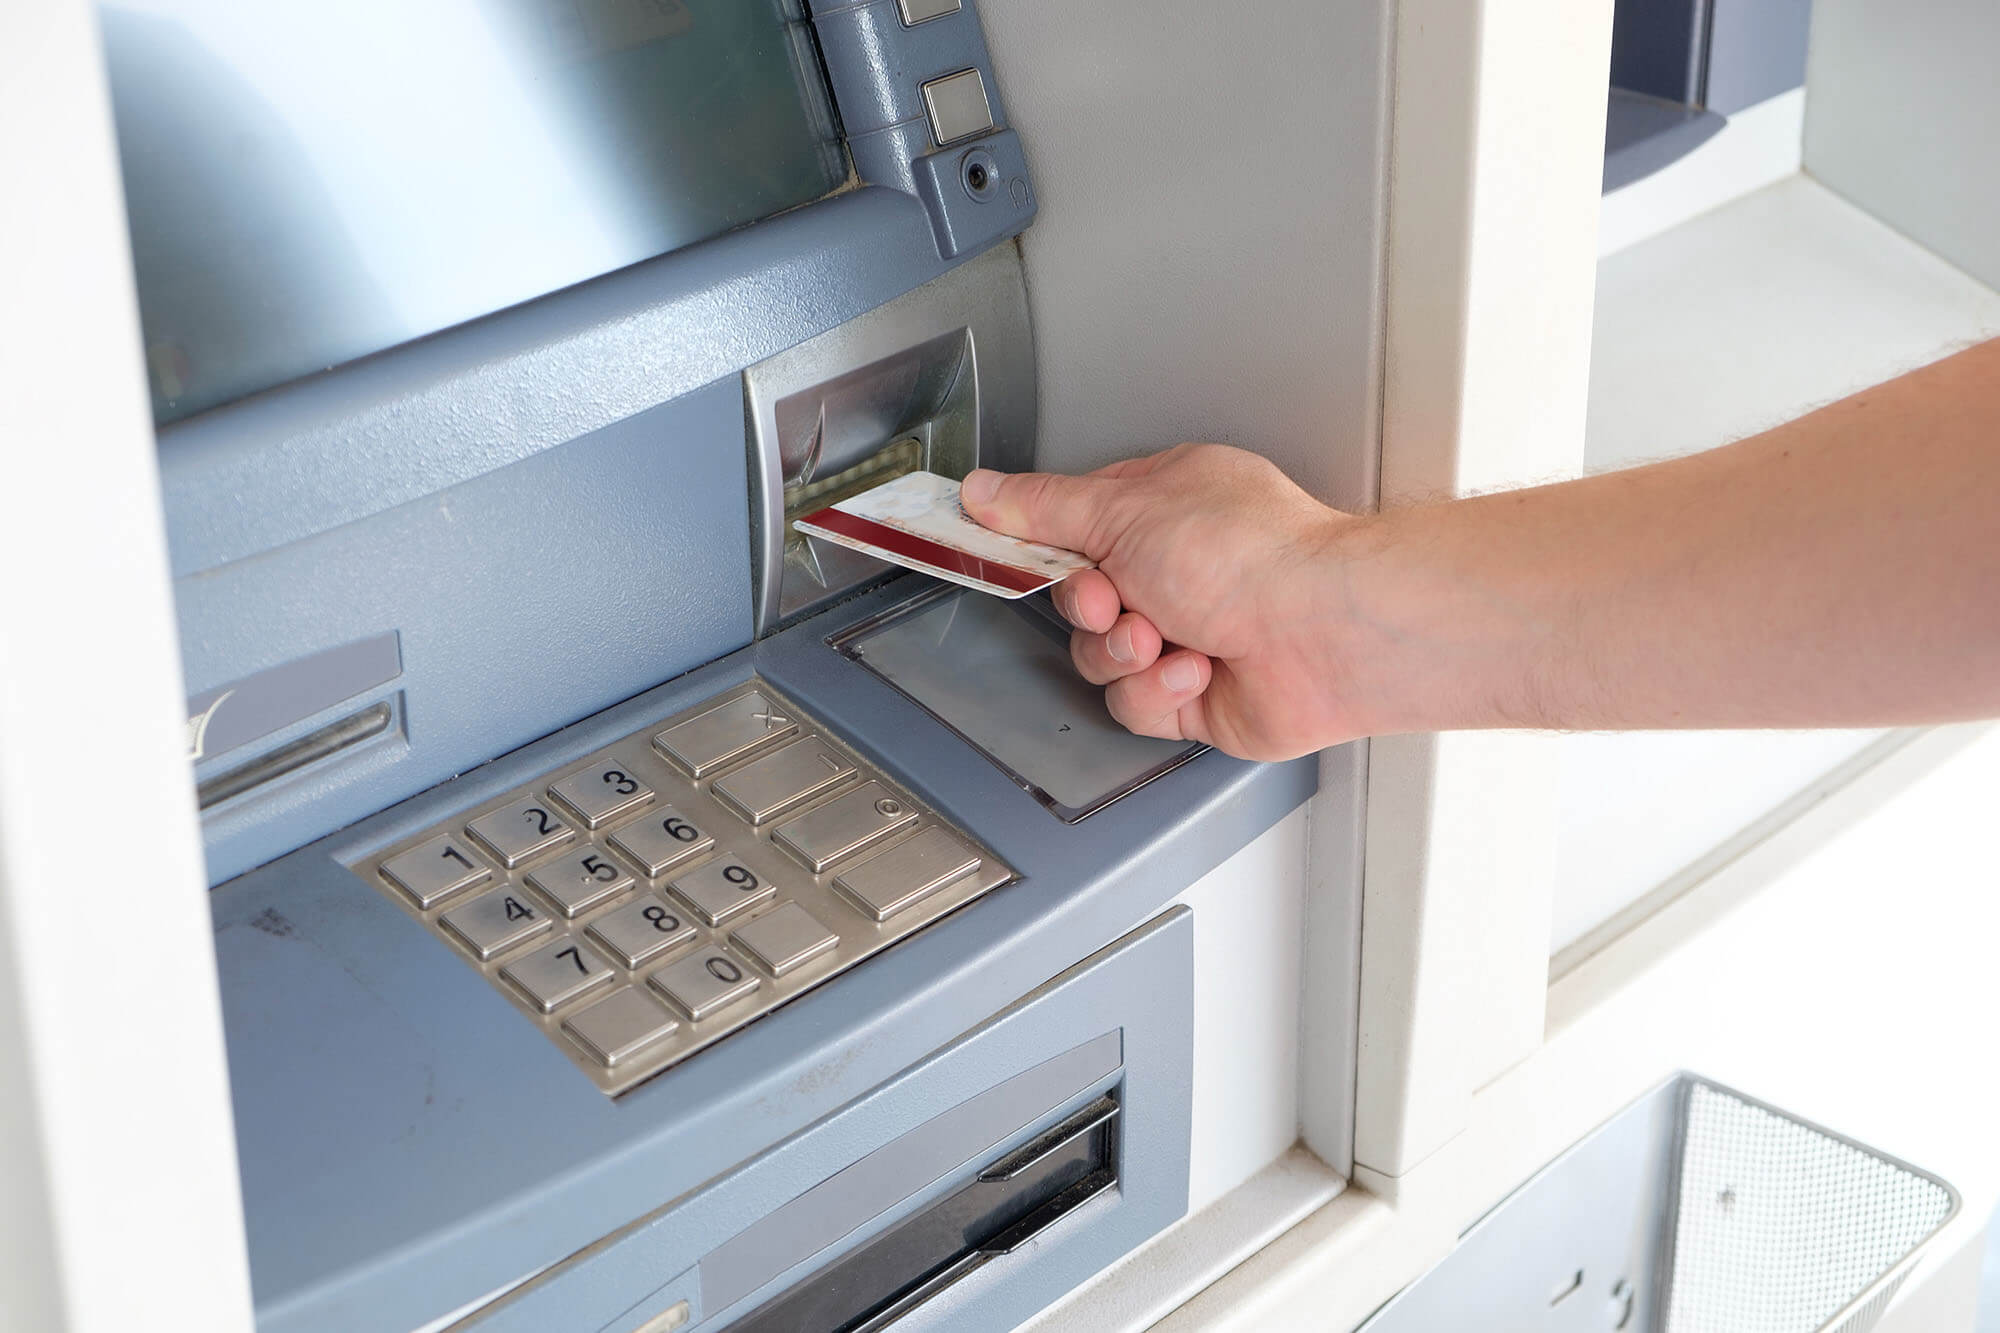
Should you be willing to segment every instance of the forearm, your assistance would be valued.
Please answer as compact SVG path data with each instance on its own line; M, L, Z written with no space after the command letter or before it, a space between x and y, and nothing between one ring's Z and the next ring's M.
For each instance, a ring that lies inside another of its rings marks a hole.
M1387 513L1336 527L1320 609L1341 696L1362 731L1405 731L1512 725L1576 728L1898 725L2000 714L2000 342L1996 340L1735 445L1660 464L1557 485Z

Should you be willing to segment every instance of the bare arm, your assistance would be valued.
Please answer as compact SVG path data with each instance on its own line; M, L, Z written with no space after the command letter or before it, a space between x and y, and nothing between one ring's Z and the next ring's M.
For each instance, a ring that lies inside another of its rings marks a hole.
M2000 342L1995 340L1748 440L1695 456L1577 481L1359 517L1318 506L1261 459L1215 446L1184 447L1087 478L1013 477L992 488L968 481L967 508L993 527L1087 550L1102 566L1065 584L1057 603L1079 628L1072 645L1080 670L1109 687L1111 711L1135 731L1200 738L1257 758L1304 752L1359 735L1499 726L1590 728L1895 725L2000 715Z

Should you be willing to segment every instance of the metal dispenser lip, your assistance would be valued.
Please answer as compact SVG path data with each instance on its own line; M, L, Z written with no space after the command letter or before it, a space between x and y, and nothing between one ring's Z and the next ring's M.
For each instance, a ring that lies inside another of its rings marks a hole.
M743 375L748 446L754 632L761 638L787 622L888 574L893 566L807 538L799 560L786 559L785 489L841 473L911 439L920 442L921 466L956 477L979 465L1019 471L1032 464L1036 406L1034 353L1019 246L1001 244L877 309L747 369Z

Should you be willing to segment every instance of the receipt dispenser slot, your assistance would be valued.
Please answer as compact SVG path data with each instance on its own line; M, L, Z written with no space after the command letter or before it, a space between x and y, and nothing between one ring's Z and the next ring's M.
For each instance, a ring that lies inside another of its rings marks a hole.
M792 1333L804 1329L860 1333L885 1328L989 1262L1015 1250L1081 1204L1117 1183L1117 1101L1106 1095L1018 1150L1001 1157L972 1181L731 1326L734 1333Z

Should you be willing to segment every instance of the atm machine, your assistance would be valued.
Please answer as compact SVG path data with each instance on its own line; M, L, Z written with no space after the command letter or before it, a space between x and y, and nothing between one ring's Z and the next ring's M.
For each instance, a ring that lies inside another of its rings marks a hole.
M258 1328L264 1332L1011 1329L1183 1216L1189 1204L1194 1009L1228 1000L1214 959L1196 976L1192 912L1172 900L1315 793L1314 763L1263 765L1122 732L1068 667L1065 635L1046 603L994 601L818 543L793 518L911 469L1029 468L1036 458L1036 356L1018 238L1037 215L1033 146L1015 131L973 0L362 0L316 11L213 0L104 0L100 10L131 223L187 686L187 744L201 811Z

